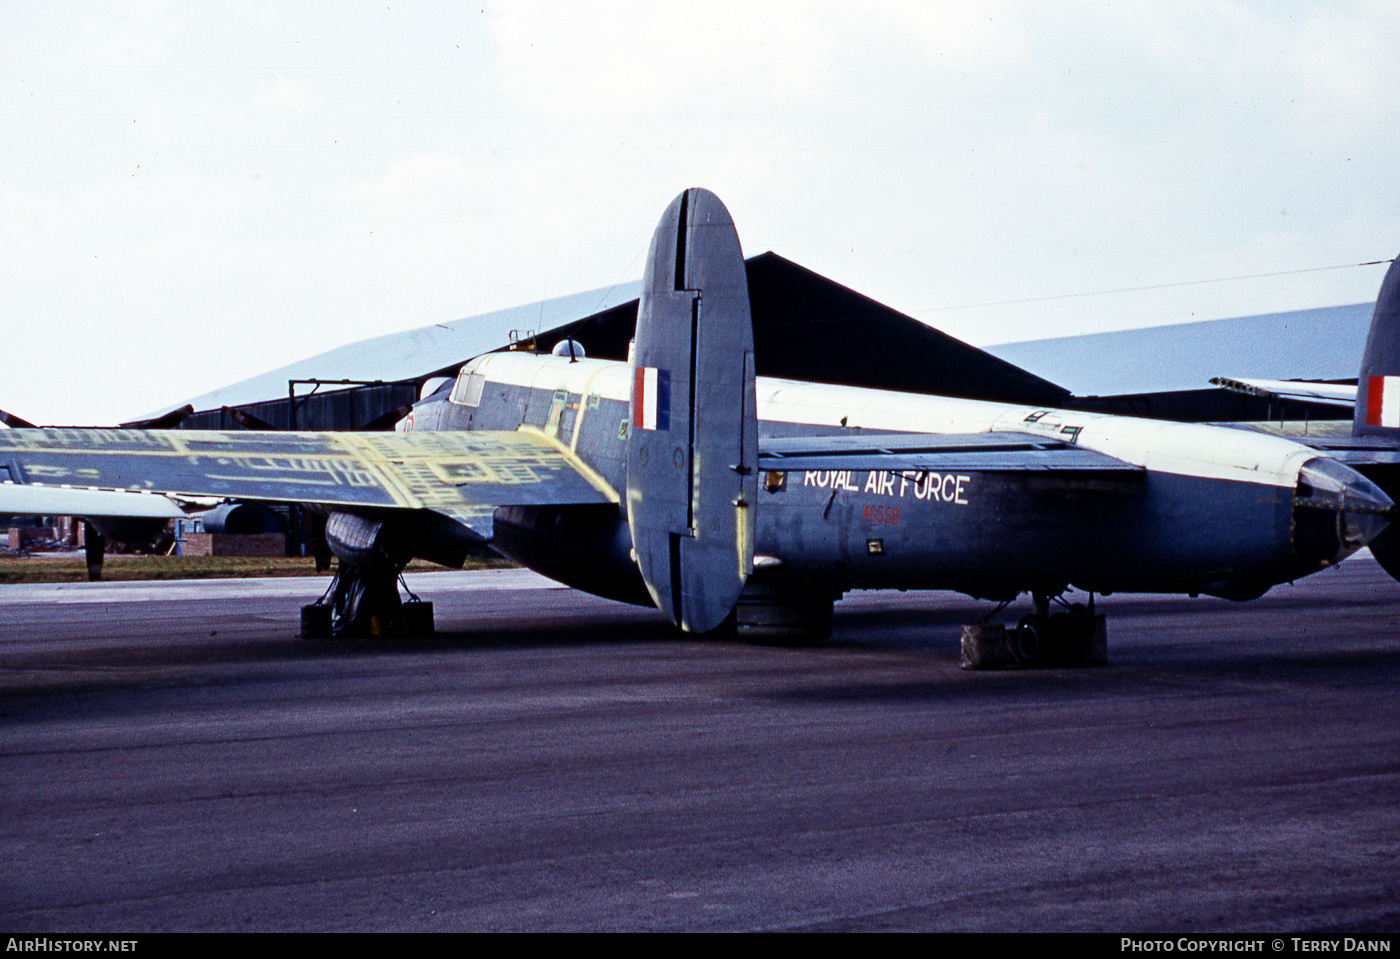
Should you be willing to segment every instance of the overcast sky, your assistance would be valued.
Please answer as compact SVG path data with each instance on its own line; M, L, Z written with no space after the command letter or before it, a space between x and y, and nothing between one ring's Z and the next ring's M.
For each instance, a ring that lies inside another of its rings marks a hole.
M1368 2L992 3L477 3L0 3L0 289L5 337L0 407L42 423L113 423L342 343L640 277L647 240L667 202L685 186L708 186L729 206L747 254L771 250L977 345L1373 300L1385 267L1334 267L1394 257L1400 242L1400 3ZM1306 270L1266 278L1205 283L1194 281ZM1150 291L1057 297L1186 282Z

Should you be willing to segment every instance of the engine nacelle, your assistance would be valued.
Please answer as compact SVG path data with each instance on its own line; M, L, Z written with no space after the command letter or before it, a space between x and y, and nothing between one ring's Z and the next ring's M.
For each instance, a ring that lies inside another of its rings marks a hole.
M1323 456L1307 461L1301 468L1293 502L1294 549L1299 559L1313 570L1336 564L1379 536L1393 514L1394 504L1381 489L1365 477L1343 464Z
M442 515L426 510L366 516L340 511L330 513L324 534L332 552L345 564L365 569L402 568L411 558L420 558L452 568L461 568L472 551L483 541L465 527Z
M285 532L282 518L268 509L250 503L227 503L203 513L201 519L204 531L213 534L225 534L246 535Z

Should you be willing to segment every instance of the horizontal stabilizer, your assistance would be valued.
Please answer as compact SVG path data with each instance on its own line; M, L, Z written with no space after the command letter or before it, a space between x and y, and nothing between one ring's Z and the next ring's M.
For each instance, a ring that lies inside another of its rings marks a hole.
M1400 437L1395 438L1373 435L1356 437L1350 436L1325 436L1315 437L1293 433L1286 433L1287 438L1317 450L1338 461L1353 467L1400 464Z
M1215 377L1210 380L1211 384L1231 392L1271 399L1288 399L1352 409L1355 405L1358 388L1355 384L1341 384L1320 382L1242 378Z
M991 432L971 434L871 434L761 439L759 447L759 469L769 471L848 470L966 470L971 471L1039 473L1049 471L1070 471L1078 473L1110 473L1124 476L1143 473L1142 468L1066 442L1029 434L1006 432Z

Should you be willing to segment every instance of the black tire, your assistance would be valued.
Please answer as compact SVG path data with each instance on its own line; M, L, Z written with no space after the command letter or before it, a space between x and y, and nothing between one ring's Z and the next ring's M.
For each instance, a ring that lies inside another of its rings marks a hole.
M1035 614L1028 614L1019 621L1016 633L1016 653L1025 666L1038 666L1046 648L1047 633L1047 623L1043 618Z
M1072 610L1058 613L1050 617L1047 642L1042 645L1041 666L1064 665L1072 661L1073 652L1082 644L1085 619Z

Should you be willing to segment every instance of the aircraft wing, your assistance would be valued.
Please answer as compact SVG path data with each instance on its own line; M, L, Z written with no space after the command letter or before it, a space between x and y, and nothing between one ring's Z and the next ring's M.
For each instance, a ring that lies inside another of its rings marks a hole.
M1031 434L1010 432L989 432L970 434L842 434L823 436L760 439L759 470L775 471L822 470L945 471L956 470L1033 473L1060 471L1082 474L1115 474L1123 478L1143 472L1142 468L1065 441Z
M130 491L179 497L216 497L254 501L311 503L346 508L428 509L450 517L489 539L492 513L501 505L616 503L619 498L606 482L557 441L538 432L397 432L393 433L162 431L94 429L0 430L0 513L148 516L166 496L132 496Z

